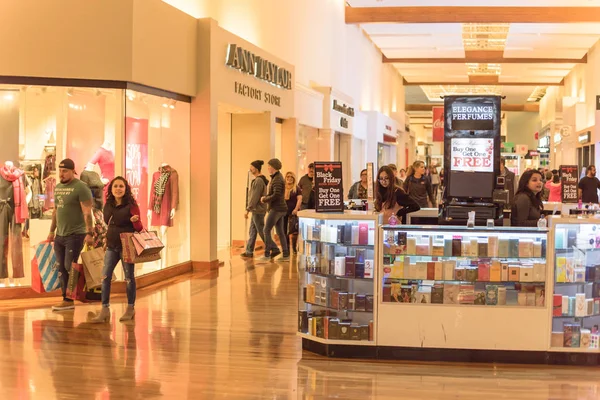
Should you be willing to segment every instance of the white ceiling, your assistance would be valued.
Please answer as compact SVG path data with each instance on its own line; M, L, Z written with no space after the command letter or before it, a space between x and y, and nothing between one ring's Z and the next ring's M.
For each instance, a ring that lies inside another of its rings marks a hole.
M387 58L465 58L465 50L463 34L463 24L457 23L434 24L436 23L411 24L380 23L360 25ZM600 23L545 24L510 24L502 46L505 58L541 58L582 59L600 38ZM505 82L528 83L533 84L524 88L504 87L503 91L507 93L507 103L511 99L521 99L525 102L537 83L560 83L576 64L559 63L551 64L519 64L505 63L500 65L499 83ZM553 6L590 6L600 7L600 0L488 0L484 1L464 0L455 0L451 2L447 0L346 0L351 7L414 6L532 6L536 7ZM469 81L469 66L463 63L399 63L394 65L408 82L451 82L464 83ZM410 97L407 90L407 103ZM487 66L493 69L497 66Z

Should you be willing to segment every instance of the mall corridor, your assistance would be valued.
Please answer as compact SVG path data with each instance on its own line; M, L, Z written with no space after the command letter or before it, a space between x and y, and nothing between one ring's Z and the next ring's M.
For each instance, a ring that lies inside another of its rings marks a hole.
M514 366L470 364L365 363L358 361L332 361L301 351L296 329L298 277L295 264L245 262L235 256L212 276L205 274L184 275L162 285L140 291L135 322L128 324L117 322L126 301L122 296L115 298L110 325L92 325L86 322L89 313L97 310L99 305L78 305L74 313L53 314L41 301L3 302L0 311L0 389L3 399L214 399L393 399L512 399L600 399L598 370L580 367Z

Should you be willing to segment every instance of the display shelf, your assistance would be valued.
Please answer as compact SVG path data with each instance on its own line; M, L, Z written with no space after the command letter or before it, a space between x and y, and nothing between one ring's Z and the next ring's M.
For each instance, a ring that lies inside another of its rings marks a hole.
M600 349L587 348L583 348L579 347L578 348L572 347L550 347L549 351L552 352L556 352L577 353L599 353Z
M302 338L311 340L320 343L324 344L337 345L349 345L370 346L376 346L376 343L374 341L360 340L344 340L328 339L322 338L305 333L297 332L297 336Z
M436 280L426 279L404 278L384 278L384 285L388 281L404 281L411 282L409 281L430 282L455 282L469 284L474 284L481 283L495 285L512 285L516 284L525 285L544 285L547 283L543 281L537 282L533 282L511 281L479 281L457 280ZM424 286L429 286L428 284Z
M316 272L312 272L305 270L301 270L300 273L305 273L316 276L328 278L343 280L347 280L362 281L372 282L373 278L350 277L341 276L329 274L325 274Z
M560 319L558 318L568 319L566 318L573 319L584 319L589 318L600 317L600 314L593 314L595 315L581 316L568 316L564 315L558 316L553 316L554 319Z
M599 283L597 282L555 282L554 284L557 286L564 286L581 285L587 285L595 283Z
M347 244L334 242L330 242L318 240L311 240L303 239L304 242L309 243L317 243L330 245L334 245L342 247L353 248L366 248L373 249L375 245L371 244L372 245L366 244Z
M467 304L445 303L420 303L416 302L412 303L404 302L383 302L380 304L385 306L390 305L400 305L409 306L407 305L422 307L434 306L453 307L476 307L481 308L485 307L497 309L543 309L547 306L524 306L516 304L514 305L497 305L475 304Z
M501 260L499 261L508 260L533 260L546 262L547 257L511 257L489 256L458 256L436 255L428 255L406 254L386 254L384 251L384 257L389 256L409 257L438 258L456 260Z
M365 313L372 314L373 312L374 311L358 310L340 309L329 306L313 303L306 301L303 302L305 303L314 306L325 308L329 310L340 312L353 313Z

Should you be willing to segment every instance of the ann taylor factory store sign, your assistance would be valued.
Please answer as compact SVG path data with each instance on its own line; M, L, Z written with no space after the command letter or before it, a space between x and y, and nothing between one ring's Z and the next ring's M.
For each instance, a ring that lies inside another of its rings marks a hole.
M242 72L253 76L260 80L264 81L284 90L292 90L292 73L286 69L279 66L257 55L234 44L229 44L227 54L226 65ZM236 81L235 84L235 92L241 95L270 104L281 106L281 98L278 96Z

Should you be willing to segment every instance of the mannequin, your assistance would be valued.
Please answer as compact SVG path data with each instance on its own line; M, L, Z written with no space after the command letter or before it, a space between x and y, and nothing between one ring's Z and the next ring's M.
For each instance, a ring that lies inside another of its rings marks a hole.
M24 268L22 244L21 229L21 225L28 219L28 208L26 200L24 175L24 171L17 169L11 161L6 161L0 170L0 275L0 279L4 280L4 285L12 285L12 281L8 279L8 254L10 249L12 269L12 279L24 278Z
M162 252L161 261L163 268L167 266L167 229L172 226L179 200L178 183L178 172L167 163L162 163L157 172L153 174L152 184L150 188L150 198L148 214L148 226L160 227L160 238L165 247Z
M109 140L105 140L104 142L96 152L87 164L86 169L93 170L93 166L97 164L100 169L102 177L102 181L105 185L111 181L114 178L115 174L113 146Z

